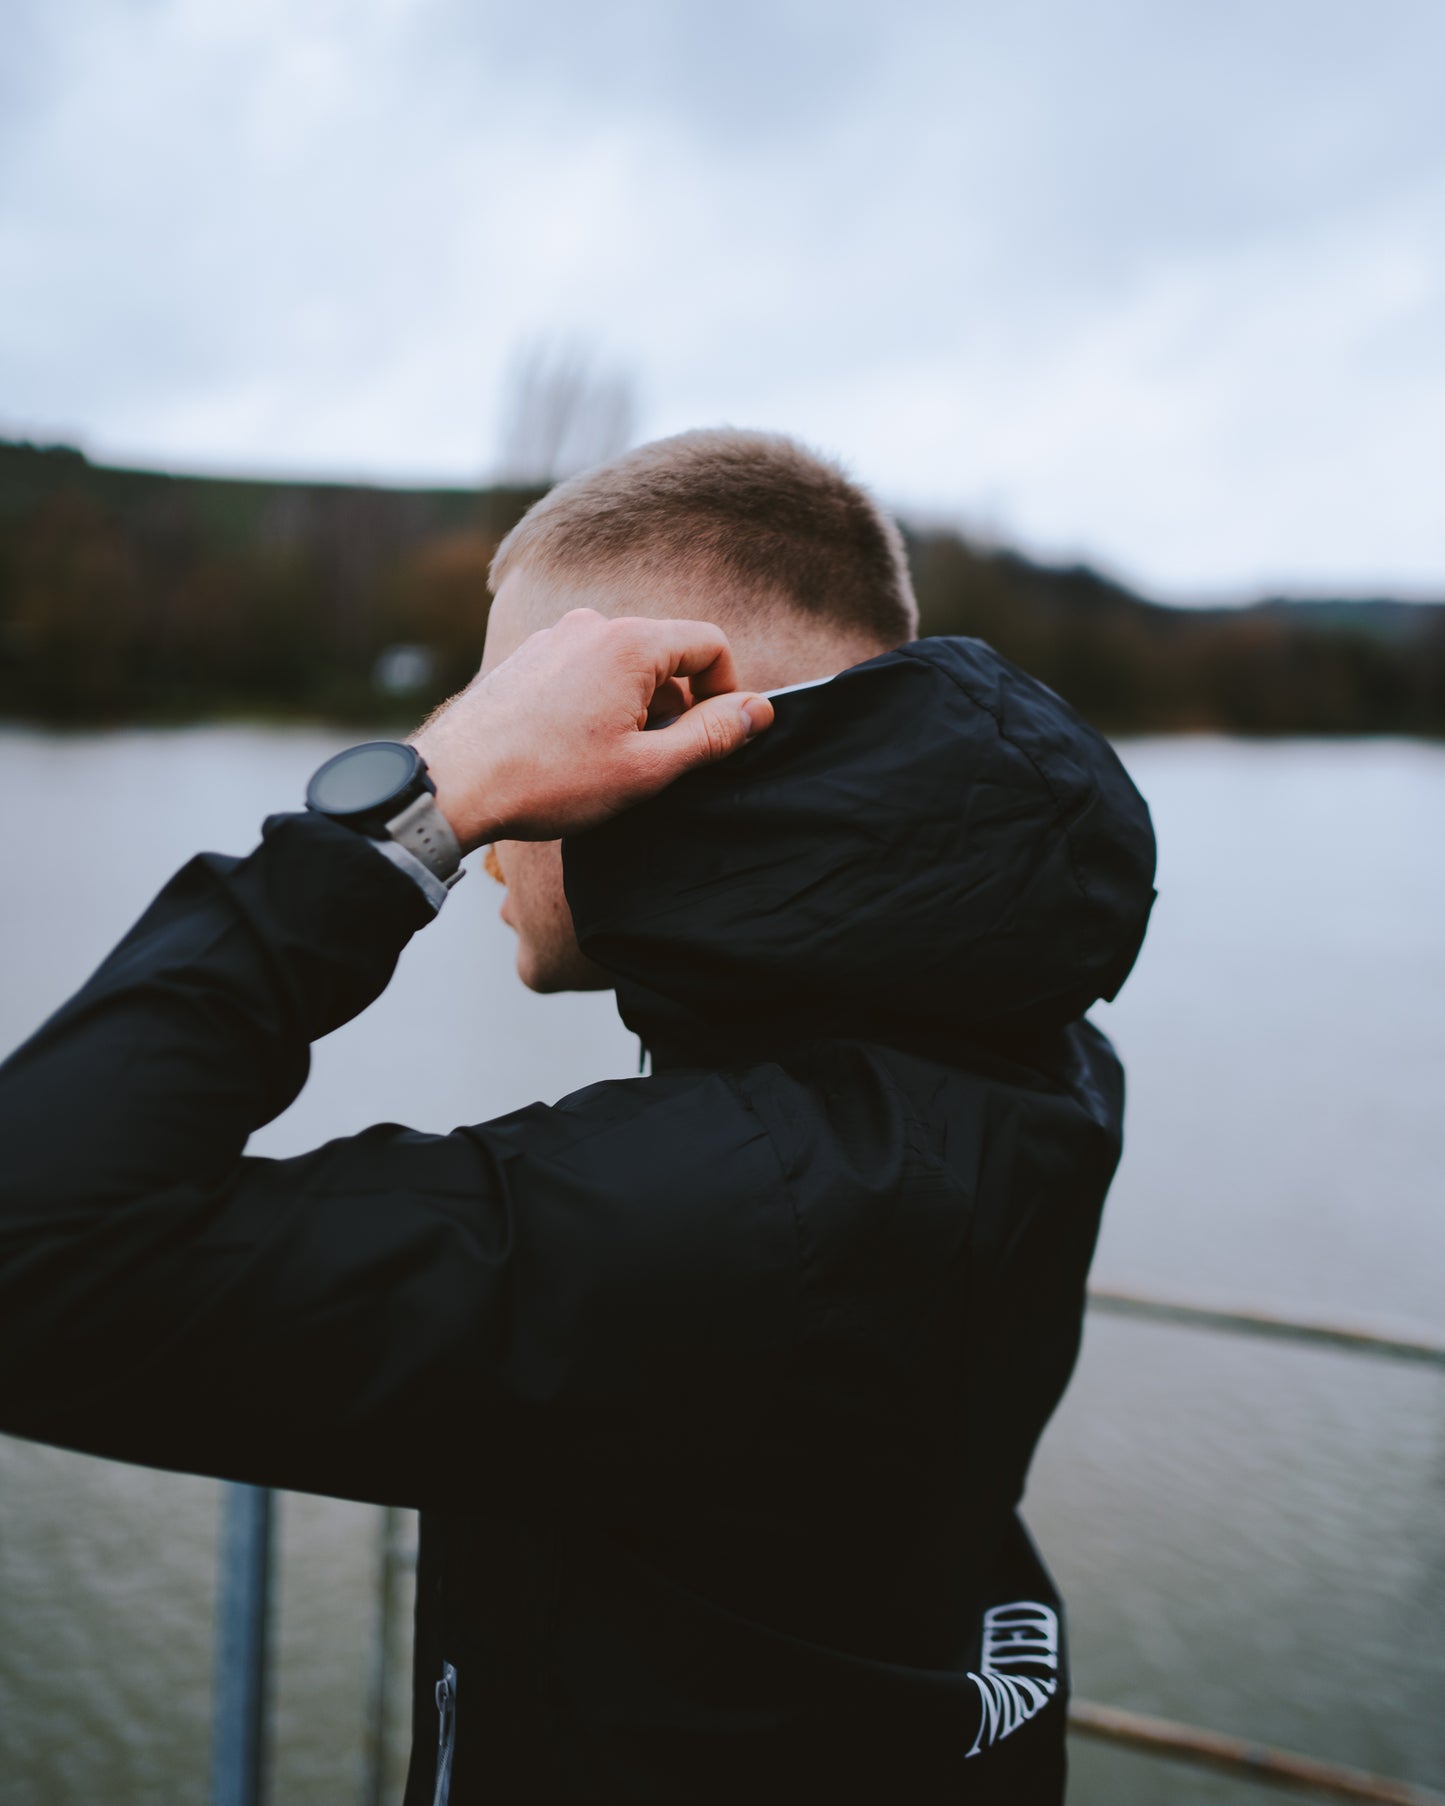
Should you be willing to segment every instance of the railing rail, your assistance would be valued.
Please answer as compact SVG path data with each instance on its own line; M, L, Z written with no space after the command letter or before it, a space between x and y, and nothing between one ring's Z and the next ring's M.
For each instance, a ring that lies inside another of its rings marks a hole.
M264 1786L267 1702L267 1640L273 1539L273 1495L252 1487L228 1486L224 1500L212 1765L212 1806L261 1806ZM1257 1784L1322 1800L1374 1803L1378 1806L1445 1806L1445 1794L1207 1730L1078 1699L1069 1708L1071 1733L1131 1748L1151 1755L1239 1776ZM1118 1316L1325 1347L1359 1355L1445 1368L1445 1345L1356 1326L1248 1310L1222 1309L1109 1288L1090 1288L1087 1302L1092 1309ZM386 1700L395 1572L415 1555L400 1548L400 1512L383 1512L362 1769L362 1806L379 1806L387 1765Z
M1393 1336L1374 1329L1311 1318L1290 1317L1256 1310L1222 1309L1111 1288L1090 1288L1086 1298L1090 1307L1109 1314L1335 1348L1349 1353L1445 1367L1445 1344L1419 1338Z
M1069 1728L1075 1734L1236 1776L1273 1788L1322 1800L1373 1803L1377 1806L1445 1806L1445 1795L1350 1768L1172 1721L1076 1699L1069 1708Z

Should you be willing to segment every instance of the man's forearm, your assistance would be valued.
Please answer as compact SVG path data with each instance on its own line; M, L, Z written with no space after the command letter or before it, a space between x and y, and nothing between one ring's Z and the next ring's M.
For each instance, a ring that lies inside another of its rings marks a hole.
M510 1180L483 1133L421 1138L387 1125L283 1163L245 1156L246 1138L290 1103L306 1079L309 1043L357 1014L382 991L409 936L435 913L420 888L354 829L315 813L271 817L261 845L245 860L202 854L177 875L87 983L0 1068L0 1429L131 1459L382 1498L399 1497L372 1463L378 1438L411 1448L418 1475L446 1465L426 1441L435 1374L465 1345L478 1410L500 1395L503 1379L475 1343L502 1320L487 1302L505 1284ZM642 733L653 694L670 672L692 668L726 691L732 670L718 630L694 623L614 620L577 610L462 694L427 732L464 847L489 830L548 839L605 817L747 738L739 699L716 693L664 733ZM393 1144L405 1145L406 1183L379 1187L376 1163Z
M0 1346L9 1341L34 1301L31 1283L120 1205L184 1188L215 1186L240 1157L248 1136L290 1104L307 1076L309 1043L357 1014L381 992L410 933L433 916L419 890L357 835L318 816L271 817L261 845L245 860L201 854L176 875L88 982L0 1067Z

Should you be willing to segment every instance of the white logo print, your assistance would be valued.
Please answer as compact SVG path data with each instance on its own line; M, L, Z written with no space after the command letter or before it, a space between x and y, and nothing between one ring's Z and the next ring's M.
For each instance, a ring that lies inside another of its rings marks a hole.
M981 1724L973 1746L966 1754L971 1757L1005 1737L1036 1715L1053 1698L1058 1686L1058 1618L1054 1610L1040 1602L1020 1601L992 1607L984 1614L981 1671L967 1675L978 1688L982 1702Z

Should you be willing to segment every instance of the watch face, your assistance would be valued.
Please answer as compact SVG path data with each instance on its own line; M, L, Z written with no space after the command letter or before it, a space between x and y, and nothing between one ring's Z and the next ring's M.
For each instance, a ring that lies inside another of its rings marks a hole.
M421 764L420 757L411 746L392 742L373 742L350 748L323 764L311 778L307 791L307 804L321 813L341 816L367 813L383 808L411 787Z

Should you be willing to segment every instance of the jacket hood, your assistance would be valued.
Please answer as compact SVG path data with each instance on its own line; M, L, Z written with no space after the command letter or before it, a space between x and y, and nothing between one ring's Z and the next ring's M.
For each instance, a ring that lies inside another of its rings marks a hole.
M1154 899L1155 844L1148 809L1108 742L1053 692L977 639L941 637L916 641L776 700L774 726L723 762L697 770L616 819L563 842L565 887L582 951L616 976L621 1017L656 1052L693 1059L809 1034L834 1033L905 1044L957 1039L1011 1048L1062 1027L1117 992L1135 961Z

